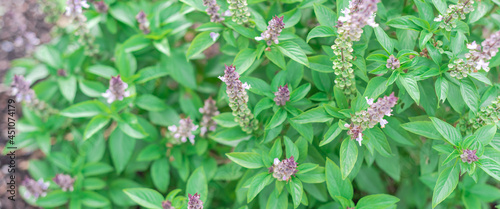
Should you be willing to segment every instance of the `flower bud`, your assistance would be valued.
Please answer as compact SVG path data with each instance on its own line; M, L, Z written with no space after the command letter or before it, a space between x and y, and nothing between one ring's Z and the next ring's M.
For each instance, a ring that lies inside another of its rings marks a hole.
M11 92L10 92L12 96L15 96L17 102L19 102L24 101L28 103L32 103L36 101L36 96L34 92L30 87L30 82L26 81L23 75L14 75L13 80L11 84Z
M42 197L46 196L47 193L46 192L49 186L49 182L44 182L41 178L37 181L34 180L28 177L24 177L26 178L22 181L22 187L23 185L26 189L26 191L23 195L28 198L31 197L37 199L41 196Z
M53 179L53 180L56 184L60 186L63 191L73 191L73 186L75 179L70 176L71 175L61 174L57 174Z
M295 176L298 170L297 169L297 161L296 163L293 156L292 156L288 159L284 159L283 161L279 161L279 159L275 157L274 161L273 166L269 168L269 172L272 172L274 177L279 181L286 181L288 182L290 180L291 176Z
M283 106L287 103L286 102L290 100L290 94L287 83L285 86L279 86L277 92L275 92L275 96L274 100L277 106Z
M115 76L112 76L110 81L108 90L104 93L101 95L106 98L107 98L107 102L111 104L113 102L116 100L122 100L126 97L130 96L130 92L128 91L124 91L128 88L128 84L122 81L120 75Z
M195 140L194 142L195 136L192 132L196 131L199 125L195 125L192 120L188 117L184 119L179 120L179 126L173 125L168 127L168 130L172 132L174 138L179 139L180 139L182 143L187 142L187 138L194 146Z
M466 163L471 164L473 162L478 161L478 158L476 154L476 150L472 150L466 149L462 151L464 152L460 155L460 157L463 163L468 162Z
M216 123L213 119L213 117L219 115L219 111L218 111L214 101L210 96L204 103L204 107L199 109L199 112L203 114L203 115L202 119L200 123L201 129L200 128L201 134L201 136L205 136L205 134L209 131L215 131L216 127Z
M195 195L188 194L189 201L188 202L188 209L203 209L203 203L200 199L200 195L197 193L193 194Z

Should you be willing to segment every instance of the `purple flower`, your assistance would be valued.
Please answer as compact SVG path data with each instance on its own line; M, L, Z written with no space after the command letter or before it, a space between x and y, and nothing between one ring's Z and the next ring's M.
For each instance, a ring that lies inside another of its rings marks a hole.
M203 0L203 5L207 7L206 11L209 16L210 16L211 22L220 22L224 20L224 19L218 12L220 8L217 4L216 0Z
M394 55L390 55L389 59L387 61L386 67L391 69L394 70L400 67L400 62L397 58L396 59Z
M150 32L150 23L147 18L145 13L141 10L136 16L136 19L139 24L139 27L141 31L143 31L144 34L149 34Z
M192 132L197 130L198 126L194 124L190 117L186 117L188 118L182 119L179 122L179 126L173 125L168 127L168 130L172 132L174 138L179 139L180 139L182 143L187 142L187 138L194 146L195 140L194 142L195 136Z
M210 96L204 103L204 107L199 109L199 112L203 114L202 121L201 119L200 126L201 136L205 136L205 134L209 131L215 131L216 127L216 123L213 119L213 117L219 115L219 111L218 111L214 101Z
M497 54L499 50L500 46L500 31L493 34L481 43L480 47L475 41L470 44L466 44L469 51L465 56L466 60L458 59L449 64L448 66L450 70L450 75L459 79L466 77L470 73L476 72L482 69L487 72L490 70L489 65L489 60Z
M345 126L349 129L348 133L351 137L351 139L355 139L359 144L361 146L363 138L363 131L369 128L373 128L376 124L380 124L383 129L388 122L388 121L384 119L383 120L384 116L391 116L392 108L396 105L398 98L394 96L394 92L389 95L390 96L385 96L374 103L374 99L370 99L366 97L367 103L370 105L367 110L363 110L355 113L351 118L351 124Z
M267 45L270 46L274 43L274 44L278 44L279 43L278 36L279 38L281 32L285 25L283 21L284 17L284 16L279 17L275 16L269 22L269 24L266 31L262 32L260 37L256 37L254 38L258 41L262 40L266 40Z
M23 75L14 75L13 80L11 84L11 95L15 97L17 102L26 101L24 102L30 103L34 102L36 100L36 96L34 92L30 87L30 82L26 81Z
M295 176L297 172L297 161L296 163L293 156L292 156L288 159L285 158L282 162L277 158L274 159L274 161L273 166L269 168L269 172L271 173L272 171L274 177L279 181L286 181L288 182L290 180L291 176Z
M103 1L102 0L100 1L94 1L93 3L95 8L97 12L101 13L105 13L107 12L109 8L107 4Z
M124 91L128 88L128 84L124 83L121 79L120 75L115 76L117 77L112 76L109 84L109 88L106 92L101 95L106 98L107 98L107 102L111 104L113 102L116 100L122 100L126 97L130 96L130 92L128 91Z
M473 162L478 161L478 158L476 154L476 150L473 150L465 149L461 155L460 156L460 157L465 164L466 161L469 165L470 164Z
M188 209L203 209L203 203L200 199L200 195L197 193L193 194L195 195L188 194L189 201L188 202Z
M165 209L175 209L172 205L171 201L166 200L162 202L162 208Z
M336 75L335 84L336 87L344 91L344 93L348 98L353 99L356 93L354 70L352 67L353 59L353 50L352 46L354 41L359 41L363 31L363 27L367 25L374 27L378 26L374 21L377 4L380 0L351 0L348 8L343 9L342 12L345 16L340 16L337 26L337 30L338 36L335 43L332 47L333 51L336 56L333 62L333 68Z
M71 175L61 174L57 174L53 179L53 180L56 184L60 186L63 191L73 191L73 186L75 179L70 176Z
M215 40L216 42L217 38L221 35L219 33L212 32L211 31L210 36L214 42Z
M66 8L65 15L68 16L77 16L82 15L83 12L83 8L89 8L89 6L86 0L67 0L66 4Z
M46 192L49 186L49 182L44 182L41 178L37 181L34 180L28 177L26 177L22 182L22 187L23 185L26 189L26 191L23 195L28 198L31 197L37 199L41 196L42 197L46 196L47 193Z
M248 96L246 90L251 87L246 83L242 83L239 79L239 75L233 65L227 66L226 64L224 73L225 72L224 76L219 76L219 79L226 83L227 87L226 92L228 96L229 100L229 105L232 110L236 120L245 132L250 133L258 128L257 123L247 104L248 100Z
M290 94L287 83L285 86L279 86L277 92L275 92L275 96L274 100L277 106L283 106L287 103L286 102L290 100Z

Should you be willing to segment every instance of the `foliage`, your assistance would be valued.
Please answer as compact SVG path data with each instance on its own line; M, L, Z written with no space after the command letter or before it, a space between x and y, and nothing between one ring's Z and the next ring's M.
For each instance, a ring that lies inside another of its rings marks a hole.
M30 162L29 171L33 179L51 181L45 196L22 196L31 204L46 208L128 208L139 205L145 208L195 208L202 203L205 208L427 208L487 208L500 202L500 76L499 34L500 22L499 1L439 0L352 0L282 0L278 1L242 0L159 0L106 0L88 5L82 0L83 13L73 11L70 17L73 21L53 42L37 47L34 57L16 60L4 83L12 83L13 95L30 95L30 99L22 102L23 116L17 124L19 132L15 139L18 149L39 149L47 156ZM66 174L74 178L74 184L63 191L55 174ZM27 190L39 184L32 181L21 188ZM33 84L30 89L24 82L24 78Z

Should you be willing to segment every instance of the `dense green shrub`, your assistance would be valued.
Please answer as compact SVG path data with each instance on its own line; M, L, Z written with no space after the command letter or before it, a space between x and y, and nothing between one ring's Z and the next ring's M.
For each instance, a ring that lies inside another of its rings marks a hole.
M20 191L24 199L31 204L47 208L128 208L139 205L145 208L322 208L491 208L500 201L500 135L498 131L500 115L499 73L500 57L497 53L500 46L500 0L337 0L284 0L274 1L252 0L157 0L107 0L88 4L83 0L68 1L66 17L72 20L52 42L37 48L34 57L16 60L4 83L12 83L12 98L8 103L22 103L22 117L16 126L19 131L13 140L19 149L44 151L46 158L30 161L29 172L32 178L24 181Z

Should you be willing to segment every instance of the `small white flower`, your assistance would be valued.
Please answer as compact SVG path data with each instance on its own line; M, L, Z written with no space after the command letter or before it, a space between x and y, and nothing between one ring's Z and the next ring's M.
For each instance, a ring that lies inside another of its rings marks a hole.
M175 125L171 125L173 126L168 126L168 130L172 132L176 132L177 130L177 126Z
M478 70L482 69L481 68L488 72L489 70L489 62L485 62L484 59L480 59L477 63L476 68Z
M467 44L467 48L470 50L474 50L478 49L478 45L474 40L471 44Z
M274 165L278 165L280 162L281 161L277 158L275 158L274 161Z
M211 32L210 34L210 38L211 37L213 41L216 41L220 35L219 33Z
M344 124L344 127L349 128L350 126L350 124L346 124L348 123Z
M367 22L368 25L372 27L376 27L380 26L375 22L376 13L373 13L370 17Z
M226 10L223 14L223 16L232 16L232 12L230 10Z
M242 86L243 88L248 90L249 88L250 90L251 86L245 82L245 83L242 84Z
M443 16L441 15L440 15L433 20L436 22L441 22L443 20Z
M366 97L365 98L369 106L370 104L370 106L374 103L374 99L372 98L368 99L370 98Z
M363 138L362 137L362 133L359 133L358 138L357 136L356 141L358 141L360 147L361 145L362 147L362 142Z
M384 119L381 119L380 122L379 122L382 128L385 128L385 125L388 124L388 121Z
M255 36L255 40L260 41L264 39L260 36L256 37Z
M226 80L224 76L218 76L218 77L221 81L226 82Z

